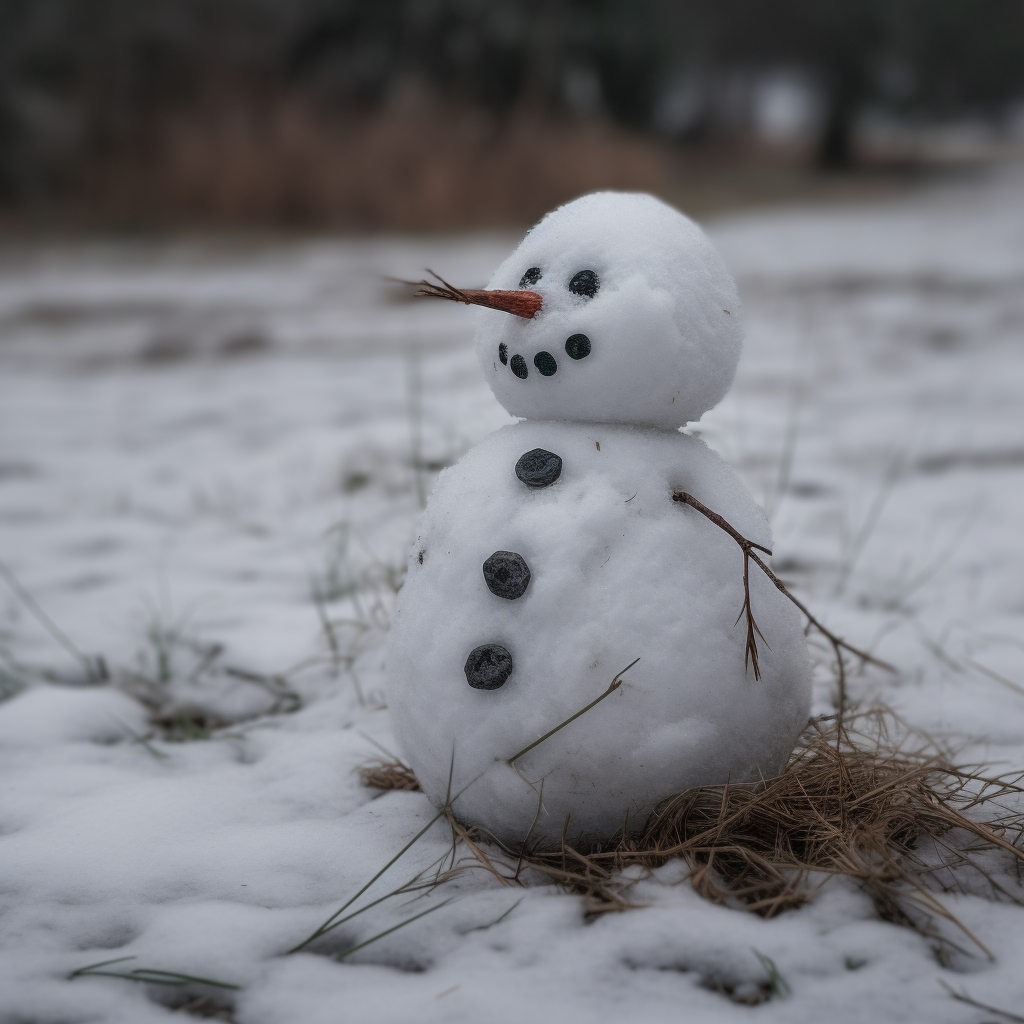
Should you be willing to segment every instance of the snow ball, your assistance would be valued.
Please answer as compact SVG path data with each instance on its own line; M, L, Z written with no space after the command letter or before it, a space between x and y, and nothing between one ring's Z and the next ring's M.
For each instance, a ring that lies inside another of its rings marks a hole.
M501 404L511 413L525 418L615 422L672 428L697 420L723 397L731 384L740 353L742 330L737 289L722 259L701 229L684 215L650 195L604 192L585 196L555 210L534 227L491 279L489 289L528 289L542 295L543 307L532 320L491 309L479 309L476 348L486 379Z
M776 773L785 763L809 714L810 676L802 623L796 610L759 570L750 579L752 605L765 643L759 643L761 678L756 680L746 661L742 553L732 538L687 505L672 500L676 489L693 493L756 543L771 547L769 524L739 480L700 440L680 433L613 425L529 421L499 429L442 473L426 510L396 610L387 653L388 704L398 744L429 798L440 807L451 794L456 815L513 845L529 837L557 848L569 814L569 841L605 840L624 823L638 830L659 801L692 786L750 781ZM496 548L529 566L529 584L510 591L494 586L479 569ZM559 452L561 472L549 487L525 487L515 470L523 452ZM618 673L639 658L616 690L594 705Z

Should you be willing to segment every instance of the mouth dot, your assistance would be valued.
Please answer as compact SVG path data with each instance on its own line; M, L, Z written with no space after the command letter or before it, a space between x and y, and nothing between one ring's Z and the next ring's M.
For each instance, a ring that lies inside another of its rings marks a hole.
M511 357L510 362L510 367L513 373L521 379L526 379L528 375L528 367L524 358L521 355L517 354Z
M534 363L539 372L545 376L551 376L555 374L557 370L557 364L553 356L546 351L541 351L534 356Z
M565 346L566 353L573 359L578 360L584 358L590 354L591 350L591 343L589 338L583 334L575 334L567 339Z
M499 361L504 365L506 365L508 361L507 346L505 343L500 343L498 350Z

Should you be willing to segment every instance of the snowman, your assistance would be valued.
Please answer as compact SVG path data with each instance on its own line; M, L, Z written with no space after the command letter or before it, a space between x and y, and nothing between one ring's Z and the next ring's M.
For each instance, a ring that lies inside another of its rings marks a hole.
M781 771L810 713L810 669L799 613L760 571L750 574L749 593L759 635L757 674L748 658L742 552L729 534L672 495L688 492L750 540L769 549L771 538L765 515L726 464L698 438L680 431L721 400L732 382L743 339L737 290L719 254L694 222L650 195L604 192L580 198L543 217L497 271L486 290L448 295L481 305L475 343L481 367L497 400L519 421L490 435L440 475L422 519L394 616L387 652L387 698L397 741L429 800L510 847L606 843L617 833L639 831L659 802L689 787L755 781Z

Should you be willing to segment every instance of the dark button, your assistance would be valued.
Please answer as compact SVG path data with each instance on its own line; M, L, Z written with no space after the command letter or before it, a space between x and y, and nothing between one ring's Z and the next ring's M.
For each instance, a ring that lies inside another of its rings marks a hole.
M600 281L598 276L593 270L583 270L573 276L568 285L568 290L574 294L590 298L595 296L600 287Z
M510 364L513 373L518 377L522 379L526 379L528 375L528 367L524 358L520 355L516 354L511 357Z
M523 455L516 464L515 472L519 480L528 486L534 488L545 487L553 483L559 478L562 467L562 461L559 456L543 449L537 448Z
M583 334L577 334L568 338L565 344L565 352L572 358L576 360L584 358L590 354L591 350L591 343L589 338Z
M489 590L497 596L511 600L521 597L525 592L531 580L531 572L526 562L518 553L506 551L495 551L483 564L482 571Z
M541 351L534 356L534 364L542 375L547 376L551 376L555 374L557 370L557 364L553 356L546 351Z
M499 688L506 682L512 671L513 665L511 656L506 649L496 644L486 644L476 648L469 654L464 669L467 681L470 686L477 689L492 690Z
M503 365L506 365L508 361L507 345L503 342L499 344L498 352L499 360Z

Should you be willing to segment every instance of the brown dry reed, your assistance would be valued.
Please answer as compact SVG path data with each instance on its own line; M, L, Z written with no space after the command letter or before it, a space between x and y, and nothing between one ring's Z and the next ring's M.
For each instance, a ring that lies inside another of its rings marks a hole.
M141 222L219 226L269 224L352 230L451 230L492 225L530 224L548 209L579 194L600 188L657 189L667 177L667 153L660 144L599 122L557 122L525 110L502 122L422 97L410 97L370 115L328 118L299 103L283 103L258 109L212 107L185 117L170 117L152 124L148 140L132 152L116 152L97 160L83 178L79 198L93 217Z
M420 791L420 785L412 770L401 761L375 761L362 766L359 770L359 776L362 784L368 787L384 790L413 791Z
M676 859L686 862L690 884L702 897L769 917L807 902L830 876L842 875L855 880L870 897L880 918L910 927L944 945L960 949L939 928L940 919L953 924L988 956L988 950L940 901L941 892L972 891L1024 903L1022 890L999 883L991 854L1010 858L1019 871L1024 865L1024 814L1021 810L1021 777L996 777L953 763L947 750L924 734L911 730L890 710L879 709L812 721L785 770L777 777L754 784L703 787L687 790L661 803L640 834L621 833L603 847L581 851L564 842L555 851L525 846L522 851L504 850L519 861L514 867L480 851L483 835L459 825L456 835L478 862L505 884L520 882L524 865L568 890L588 896L591 912L628 909L635 873L624 879L622 870L635 864L649 871ZM365 771L363 780L380 788L411 788L415 778L409 768L397 761Z

